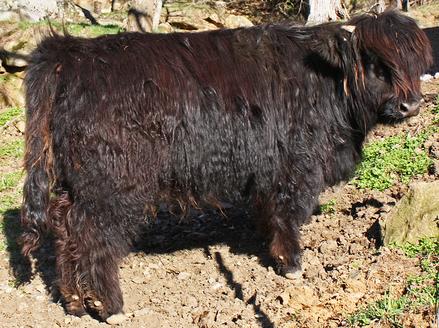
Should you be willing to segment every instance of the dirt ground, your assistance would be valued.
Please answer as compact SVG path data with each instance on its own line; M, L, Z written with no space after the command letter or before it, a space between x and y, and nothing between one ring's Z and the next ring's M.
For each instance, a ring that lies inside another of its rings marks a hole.
M397 185L383 192L359 190L350 184L344 184L326 191L321 197L321 203L333 202L334 208L331 213L317 214L302 228L303 260L303 277L294 281L277 275L271 265L263 239L256 235L252 222L244 214L232 209L226 219L214 212L196 213L188 220L181 222L165 215L159 216L130 255L120 264L120 280L124 296L126 318L119 327L207 328L220 327L338 327L349 326L348 315L387 294L400 295L406 286L407 277L421 274L419 259L406 257L401 250L379 247L379 233L377 224L395 205L407 189L406 185ZM42 327L109 327L107 323L100 323L88 316L78 318L65 314L54 288L54 258L50 241L37 254L31 264L22 258L14 244L19 231L18 222L18 209L15 205L4 214L3 223L9 249L0 250L0 327ZM415 131L430 123L432 119L430 109L434 106L439 89L439 80L423 84L426 101L421 114L398 126L380 126L369 136L372 140L410 130ZM436 327L435 314L437 310L432 307L413 309L402 316L402 327ZM437 178L432 174L426 174L415 179L428 182ZM393 327L390 322L371 323L371 327ZM10 165L19 166L19 162Z

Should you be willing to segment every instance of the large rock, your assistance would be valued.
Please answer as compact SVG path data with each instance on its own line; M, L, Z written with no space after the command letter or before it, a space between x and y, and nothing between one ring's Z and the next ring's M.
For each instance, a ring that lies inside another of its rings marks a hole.
M24 95L22 89L23 73L10 74L8 73L1 74L0 85L0 110L5 107L23 107L25 103ZM1 72L1 66L0 69Z
M233 28L251 26L254 24L246 17L227 13L226 2L218 1L213 2L202 2L198 3L184 2L166 2L162 11L162 21L165 20L176 30L208 30L220 28Z
M435 181L428 183L417 183L412 185L407 195L404 196L399 203L389 214L382 227L384 240L384 244L387 245L395 243L400 244L408 242L412 243L416 243L423 237L439 237L439 181Z
M240 16L231 14L232 15L228 15L224 20L224 26L228 28L233 28L246 27L253 26L253 24L248 18L244 16Z
M52 16L58 14L62 5L62 0L5 0L0 2L0 19L4 20L7 19L14 19L19 18L20 20L25 19L33 21L38 21L48 16Z

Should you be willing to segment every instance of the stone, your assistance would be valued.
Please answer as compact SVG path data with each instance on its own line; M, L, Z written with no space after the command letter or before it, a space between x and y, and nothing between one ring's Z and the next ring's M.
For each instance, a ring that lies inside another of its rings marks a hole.
M290 280L297 280L302 278L303 272L302 270L297 270L293 272L289 272L285 273L285 278L289 279Z
M408 192L388 215L386 220L380 223L384 238L384 245L409 243L417 243L421 238L428 237L435 237L439 236L439 180L432 182L422 182L411 185Z
M20 13L17 11L19 10L0 10L0 21L19 21L20 19Z
M247 27L253 26L253 24L248 18L244 16L234 15L233 14L227 16L224 21L224 26L228 28L232 28Z
M290 295L288 291L285 291L281 293L276 299L282 305L288 305L288 303L290 299Z
M334 240L326 240L328 241L324 241L320 246L319 249L322 254L327 254L331 253L338 248L337 242Z
M151 310L150 309L145 307L146 308L138 309L140 310L135 310L133 314L136 317L145 316L150 314L151 312Z
M213 283L211 287L213 290L217 290L223 287L223 284L219 282L214 282L216 283Z
M433 78L434 77L430 74L423 74L420 78L421 81L426 82L430 82Z
M189 278L190 277L190 273L186 272L181 272L177 275L177 279L181 280L185 280Z
M107 318L106 322L111 325L116 325L120 324L126 320L127 318L126 314L120 313L118 314L113 315L108 318Z
M21 17L24 17L32 21L38 21L43 19L48 15L58 14L62 6L58 6L58 0L47 0L43 1L39 0L18 0L17 2Z
M159 23L157 30L160 33L169 33L174 32L175 29L172 26L169 22Z
M141 277L134 277L133 279L132 277L132 282L134 282L136 284L142 284L144 283L144 279Z
M295 310L299 310L303 308L308 308L316 305L319 301L314 291L311 287L307 286L295 286L289 289L289 293L292 300L290 301L289 305Z

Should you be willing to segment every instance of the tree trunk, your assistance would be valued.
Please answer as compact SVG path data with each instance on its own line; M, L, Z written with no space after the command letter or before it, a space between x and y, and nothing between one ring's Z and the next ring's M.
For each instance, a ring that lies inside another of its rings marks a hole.
M132 5L128 13L127 31L151 32L157 29L159 22L163 0L133 0Z
M163 4L163 0L155 0L155 7L153 15L152 24L153 30L155 30L157 29L160 22L160 18L162 6Z
M330 21L335 21L343 10L341 4L341 0L309 0L309 6L310 12L307 21L306 25L314 25Z

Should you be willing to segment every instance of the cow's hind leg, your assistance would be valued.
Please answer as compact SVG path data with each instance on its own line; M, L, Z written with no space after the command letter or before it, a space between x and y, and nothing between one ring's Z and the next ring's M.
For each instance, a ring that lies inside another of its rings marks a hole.
M122 228L115 220L105 220L110 213L100 213L96 214L75 203L71 207L66 216L65 226L59 229L56 237L57 257L57 268L59 276L59 286L67 312L76 315L82 315L86 311L100 320L104 320L113 314L122 312L123 300L118 277L118 265L122 258L129 252L129 241Z
M79 284L79 278L77 270L77 264L79 256L77 241L71 237L69 222L71 224L72 204L67 194L65 193L51 201L50 208L50 214L52 225L52 231L54 239L56 258L57 284L62 297L63 304L67 313L77 316L81 316L86 314L82 298L82 291Z
M118 272L118 266L121 259L119 252L115 249L116 245L112 245L111 242L101 239L105 236L101 236L93 239L93 241L89 239L91 247L84 251L84 258L81 259L81 273L84 277L83 281L84 285L84 304L88 311L91 315L103 320L114 314L121 313L123 308L123 298L119 283Z
M122 224L118 224L113 213L107 212L103 212L96 216L89 216L89 222L86 228L79 237L81 240L81 255L78 263L83 293L83 299L84 305L89 313L93 316L101 320L106 320L110 315L121 313L123 309L123 299L119 281L119 264L123 257L128 254L130 241Z

